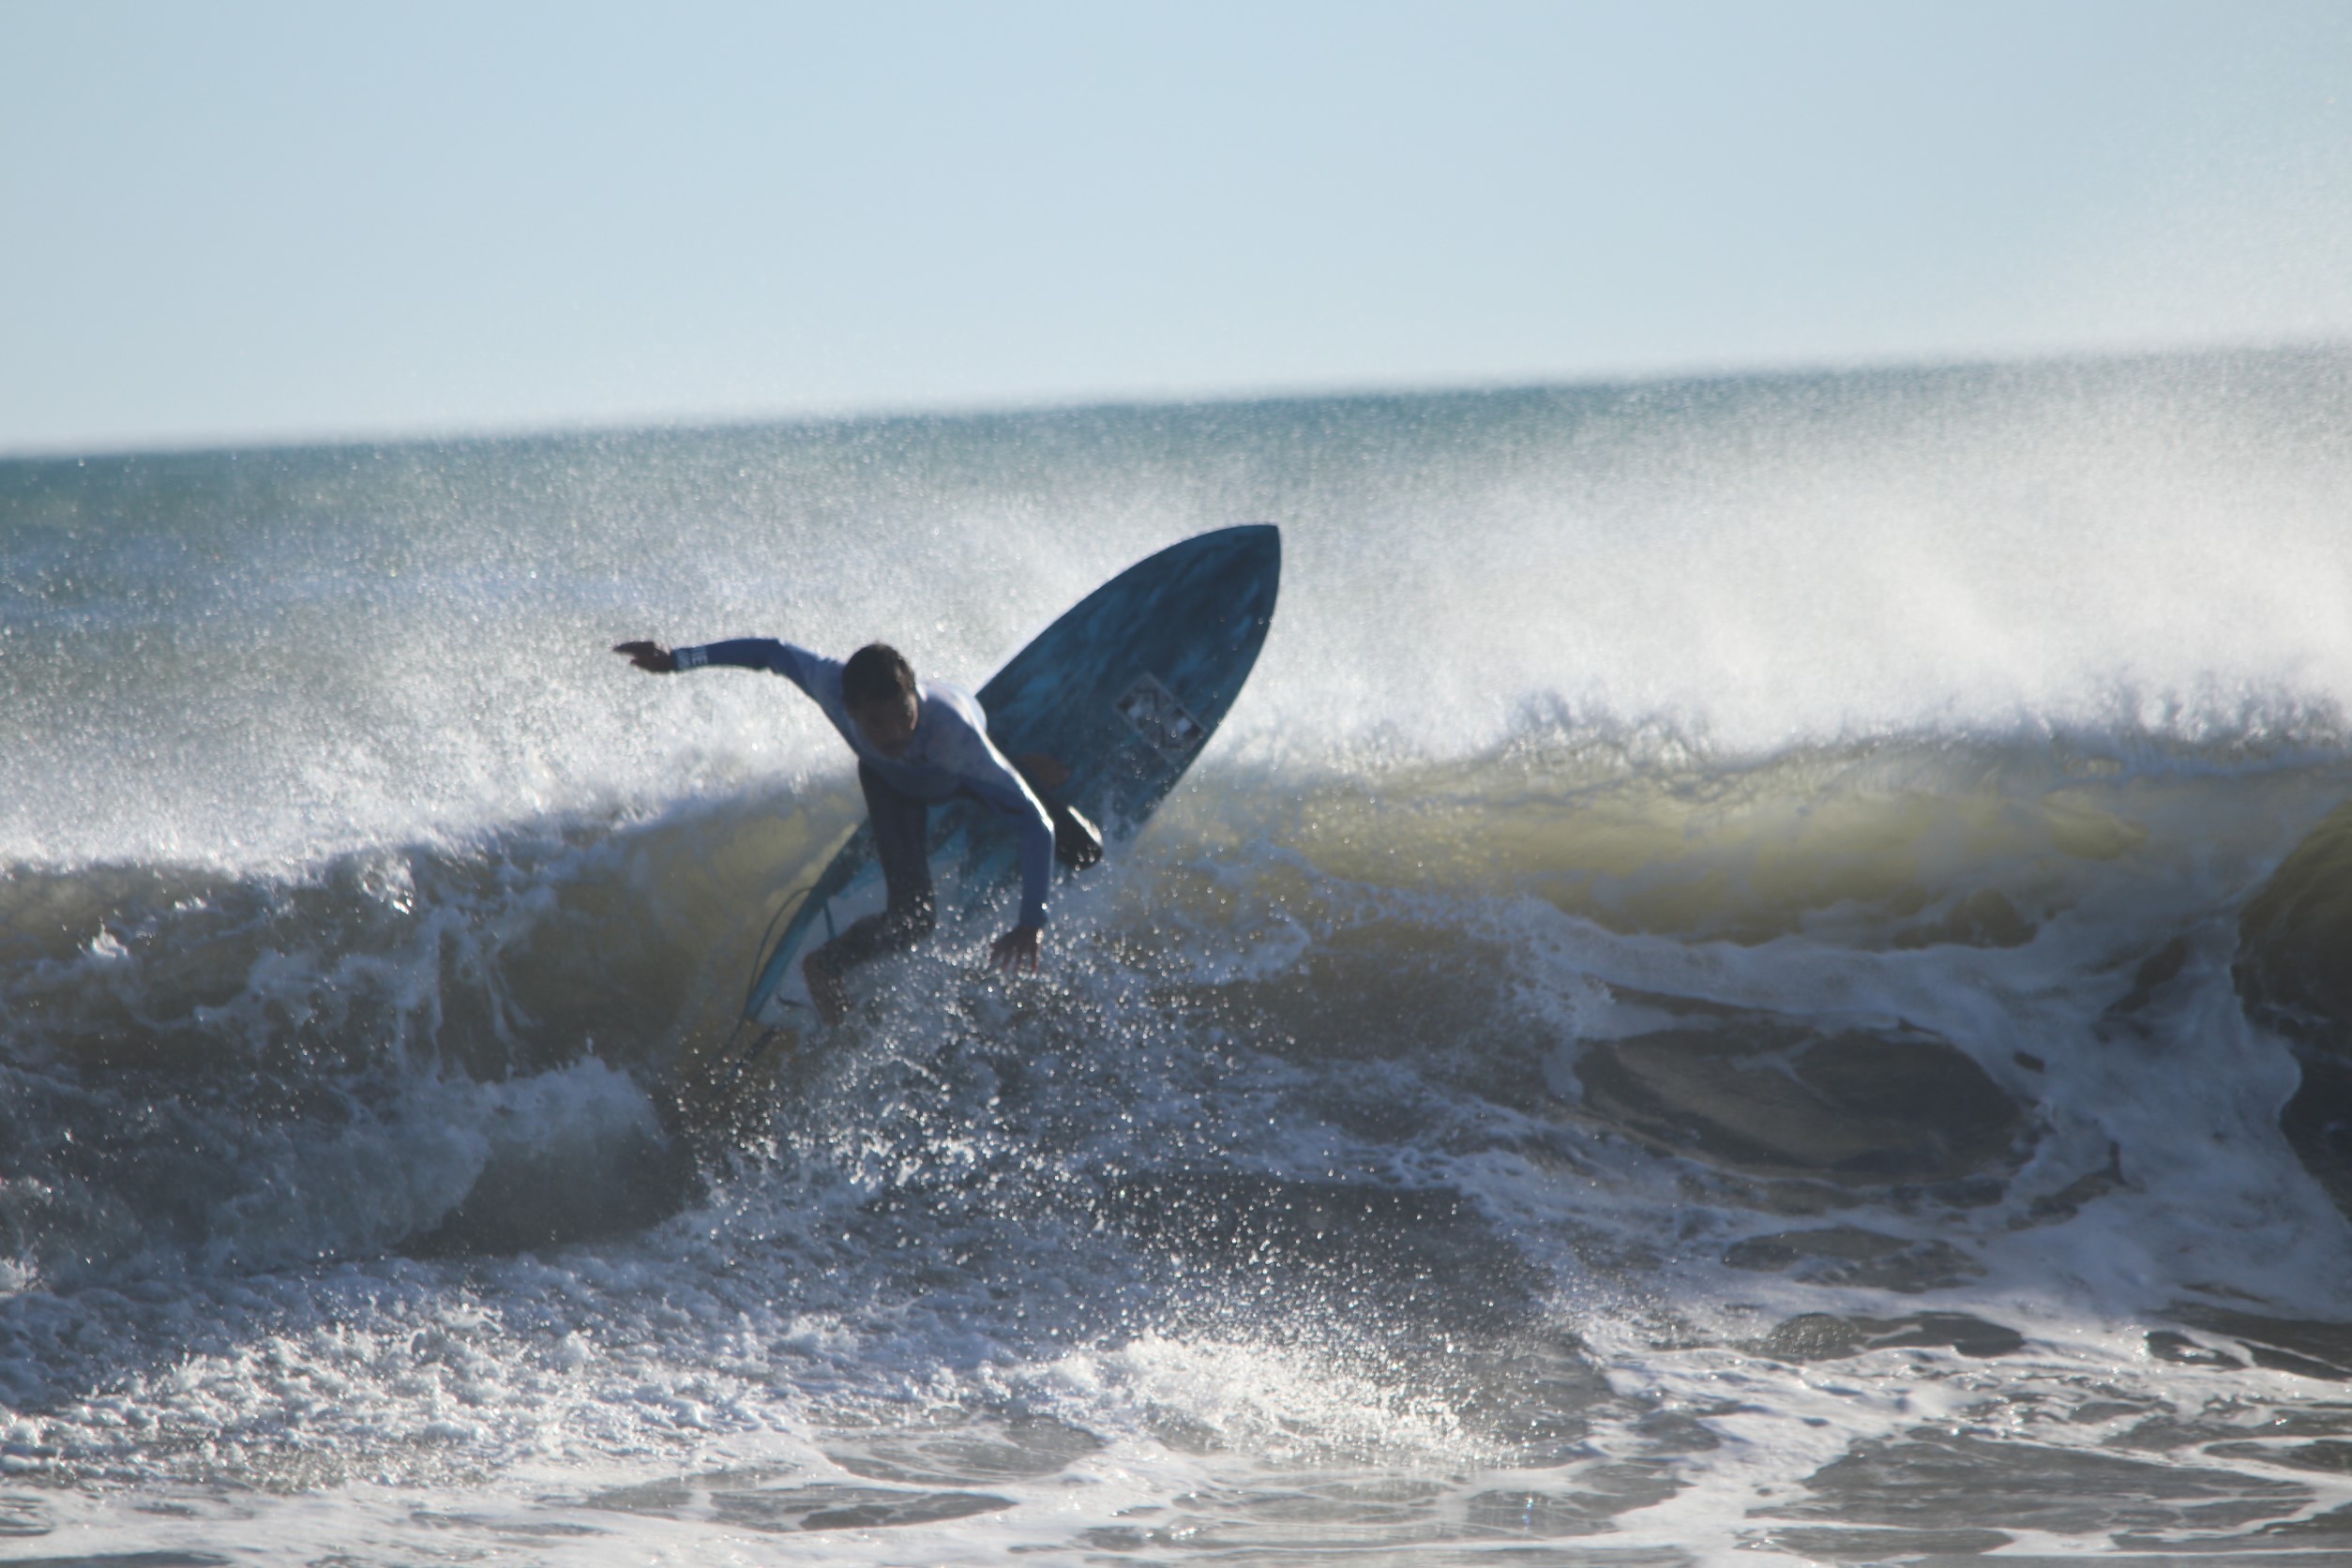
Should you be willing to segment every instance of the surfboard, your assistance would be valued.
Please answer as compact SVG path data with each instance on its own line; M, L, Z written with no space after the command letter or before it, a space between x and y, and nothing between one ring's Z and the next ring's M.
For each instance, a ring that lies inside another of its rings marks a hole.
M1133 837L1206 746L1244 686L1271 626L1280 580L1280 535L1274 524L1248 524L1205 533L1169 547L1127 568L1065 612L1003 666L978 692L992 742L1008 759L1042 753L1067 766L1070 776L1049 794L1094 821L1112 846ZM861 825L828 864L768 949L746 997L744 1018L767 1028L813 1028L817 1019L797 958L859 916L883 907L884 894L868 828ZM975 909L1018 879L1018 837L1010 823L976 801L957 800L931 810L931 858L942 909Z

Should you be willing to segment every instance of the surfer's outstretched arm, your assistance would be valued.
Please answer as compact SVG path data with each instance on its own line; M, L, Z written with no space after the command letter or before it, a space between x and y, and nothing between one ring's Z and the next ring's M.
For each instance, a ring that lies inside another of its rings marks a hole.
M770 638L743 638L672 649L653 641L629 641L614 645L613 652L629 657L635 666L658 674L719 666L765 671L785 676L825 707L830 716L839 706L840 663L788 642Z

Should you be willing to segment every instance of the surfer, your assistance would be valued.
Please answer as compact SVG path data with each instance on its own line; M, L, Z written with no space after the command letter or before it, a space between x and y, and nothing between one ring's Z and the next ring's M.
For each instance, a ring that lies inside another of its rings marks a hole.
M885 910L858 919L802 963L811 998L825 1023L838 1023L850 1007L844 974L856 966L923 941L935 926L935 901L928 858L928 807L961 794L974 797L1007 819L1019 834L1023 894L1018 924L992 943L991 962L1005 972L1037 971L1059 826L1064 864L1089 864L1100 855L1100 840L1076 813L1048 810L1023 771L1049 790L1066 771L1049 758L1024 758L1018 769L989 741L984 710L970 693L943 682L918 682L904 656L885 643L867 644L843 663L774 639L740 639L673 650L646 640L618 643L613 649L641 670L660 674L717 665L764 670L789 678L818 704L858 758L858 776L886 889Z

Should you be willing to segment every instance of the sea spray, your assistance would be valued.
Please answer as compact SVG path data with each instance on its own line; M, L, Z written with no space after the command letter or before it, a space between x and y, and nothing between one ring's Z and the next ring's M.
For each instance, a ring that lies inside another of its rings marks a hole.
M799 1549L843 1560L1527 1554L1637 1563L2344 1546L2347 1239L2329 1103L2331 817L2352 792L2352 531L2344 528L2352 358L2312 351L0 464L0 1223L8 1292L0 1304L0 1525L51 1556L158 1550L405 1560L452 1548L566 1562ZM986 972L987 917L878 971L848 1040L787 1062L721 1150L689 1140L669 1108L679 1060L731 1019L761 929L857 817L845 755L803 698L772 678L632 679L611 642L771 633L833 650L887 635L926 672L972 685L1066 604L1169 539L1250 517L1285 527L1285 603L1252 683L1207 755L1142 837L1060 896L1046 975L1009 983Z

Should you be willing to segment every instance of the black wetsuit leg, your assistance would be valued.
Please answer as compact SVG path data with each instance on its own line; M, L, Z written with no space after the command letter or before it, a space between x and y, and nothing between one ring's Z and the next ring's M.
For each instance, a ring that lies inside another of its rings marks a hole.
M886 910L853 922L814 955L819 966L837 973L886 954L905 949L927 937L934 927L936 903L928 859L928 803L899 792L861 761L857 773L867 808L870 829L887 890Z

